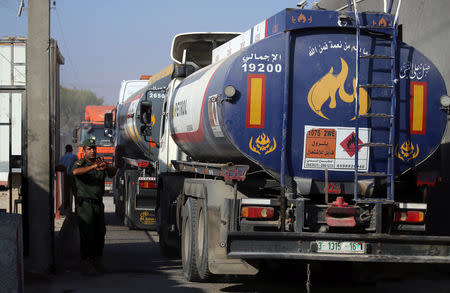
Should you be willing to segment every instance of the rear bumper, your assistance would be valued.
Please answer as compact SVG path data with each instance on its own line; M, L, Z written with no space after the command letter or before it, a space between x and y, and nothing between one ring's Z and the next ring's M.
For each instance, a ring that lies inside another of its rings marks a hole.
M227 252L229 258L256 259L288 259L334 261L371 262L412 263L450 263L450 237L444 236L391 235L381 234L345 234L297 232L229 232L228 237ZM366 243L367 248L365 254L339 254L317 253L316 240L343 241L356 241Z

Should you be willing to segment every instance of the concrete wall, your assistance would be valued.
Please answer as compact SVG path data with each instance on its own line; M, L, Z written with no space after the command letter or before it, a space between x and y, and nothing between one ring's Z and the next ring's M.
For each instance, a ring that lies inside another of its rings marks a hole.
M26 89L27 94L26 113L26 124L25 177L26 184L24 213L25 217L25 232L27 259L27 271L39 273L49 273L53 269L54 259L54 226L52 177L51 154L52 156L50 125L52 119L50 109L51 105L50 74L50 17L50 4L48 0L37 0L28 2L28 25Z

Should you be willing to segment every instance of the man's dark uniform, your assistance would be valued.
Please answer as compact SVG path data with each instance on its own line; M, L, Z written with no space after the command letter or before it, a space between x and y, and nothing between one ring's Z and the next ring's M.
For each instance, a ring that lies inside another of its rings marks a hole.
M107 171L99 171L94 169L84 174L75 176L75 182L77 190L76 208L76 212L78 216L80 235L80 242L81 258L84 260L88 258L92 260L103 255L104 239L106 231L104 220L104 206L102 202L104 191L104 184ZM74 163L73 170L77 168L89 166L93 164L85 158L82 158Z

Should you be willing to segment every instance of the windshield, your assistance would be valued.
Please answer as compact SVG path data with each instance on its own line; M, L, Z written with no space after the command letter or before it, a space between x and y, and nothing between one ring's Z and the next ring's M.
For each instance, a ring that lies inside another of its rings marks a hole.
M81 131L81 142L82 142L86 139L91 139L91 138L96 140L96 145L99 147L109 147L113 146L113 144L110 140L109 138L104 136L104 130L103 126L94 126L90 124L84 124Z

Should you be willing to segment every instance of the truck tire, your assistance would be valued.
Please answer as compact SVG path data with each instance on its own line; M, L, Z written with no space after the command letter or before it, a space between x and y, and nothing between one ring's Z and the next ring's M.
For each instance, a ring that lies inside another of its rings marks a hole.
M169 257L173 256L173 251L171 248L167 243L167 239L168 229L167 223L162 221L161 208L158 208L157 213L158 228L159 240L160 253L165 257Z
M116 215L119 219L121 223L123 222L124 208L123 204L123 200L117 199L115 205L115 213Z
M197 235L195 243L196 244L195 251L197 269L199 277L202 281L206 281L210 280L213 276L209 269L208 264L208 225L207 208L206 199L197 199L198 206L197 211Z
M129 177L126 178L126 183L125 188L126 192L124 195L125 210L124 215L124 225L130 229L133 227L133 224L129 217L130 213L131 186Z
M118 188L118 194L115 205L115 210L120 221L123 225L124 219L125 210L124 203L125 193L125 188L124 184L120 184ZM122 177L121 177L117 180L121 181L122 179Z
M118 204L119 204L118 200L116 200L118 201L114 200L115 210L115 216L119 218L120 218L119 215L119 209Z
M197 203L196 199L192 198L188 198L185 204L184 204L182 220L182 227L181 250L183 271L185 278L189 281L200 281L199 275L197 270L195 252L196 229L197 221Z

